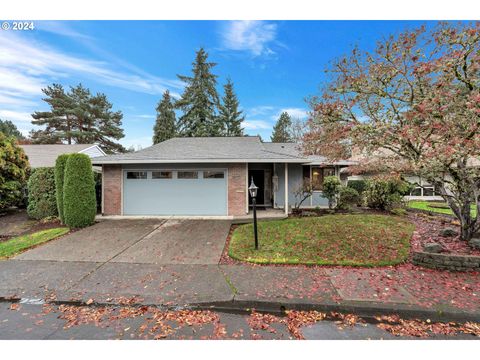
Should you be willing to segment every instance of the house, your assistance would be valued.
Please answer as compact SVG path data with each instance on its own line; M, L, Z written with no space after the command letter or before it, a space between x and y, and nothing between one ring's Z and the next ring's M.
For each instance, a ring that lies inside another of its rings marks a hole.
M322 193L323 177L331 175L339 176L341 168L353 164L349 161L341 161L329 163L321 156L304 156L294 143L263 143L258 136L253 137L222 137L174 138L136 152L100 157L92 159L93 165L101 165L103 169L102 213L106 215L199 216L226 216L230 217L243 216L249 212L251 201L247 190L252 179L259 189L256 203L262 208L282 209L286 214L299 200L293 192L302 184L305 177L315 184L315 192L303 203L304 207L323 207L329 205Z
M102 156L106 155L102 149L98 145L92 144L37 144L35 145L20 145L28 157L31 168L48 167L54 167L56 160L59 155L73 153L82 153L88 155L90 158Z

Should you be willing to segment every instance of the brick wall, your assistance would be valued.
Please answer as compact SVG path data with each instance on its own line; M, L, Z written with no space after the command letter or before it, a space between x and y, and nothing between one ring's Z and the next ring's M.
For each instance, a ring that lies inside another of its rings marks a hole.
M246 214L246 164L229 164L228 169L228 215L233 216L240 216Z
M122 174L122 169L120 165L103 165L103 215L121 215L121 204L122 198L121 194Z

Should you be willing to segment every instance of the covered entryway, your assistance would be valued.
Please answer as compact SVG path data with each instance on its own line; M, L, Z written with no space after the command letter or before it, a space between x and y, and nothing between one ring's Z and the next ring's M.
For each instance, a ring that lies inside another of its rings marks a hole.
M173 170L169 169L147 170L123 170L123 215L149 215L168 216L172 215L189 216L218 216L227 215L227 169L197 169Z

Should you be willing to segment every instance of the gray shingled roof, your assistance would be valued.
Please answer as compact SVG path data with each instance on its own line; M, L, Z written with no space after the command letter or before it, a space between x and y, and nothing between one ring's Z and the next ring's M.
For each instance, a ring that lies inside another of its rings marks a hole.
M36 145L20 145L23 149L28 157L31 168L46 167L51 167L55 166L55 162L58 156L62 154L73 153L77 153L90 147L94 146L94 144L74 144L70 145L66 144L40 144Z
M282 162L304 163L308 162L308 158L303 155L298 147L298 144L288 143L262 143L257 136L248 137L202 137L174 138L135 152L94 158L92 160L92 164L138 163L193 162Z

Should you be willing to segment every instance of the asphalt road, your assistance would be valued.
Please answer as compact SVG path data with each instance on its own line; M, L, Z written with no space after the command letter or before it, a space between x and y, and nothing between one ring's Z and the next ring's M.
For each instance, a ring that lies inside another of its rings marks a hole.
M125 307L87 307L35 304L25 304L2 302L0 306L0 339L89 339L93 340L118 339L292 339L296 338L282 318L263 316L256 318L249 314L238 314L203 311L183 311L161 312L156 309ZM416 339L411 337L397 337L371 323L357 323L351 327L338 321L321 320L313 325L299 327L300 334L306 339ZM479 339L472 335L463 334L455 336L435 335L428 339Z

